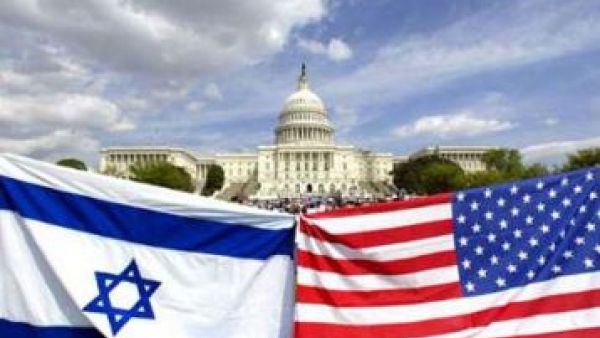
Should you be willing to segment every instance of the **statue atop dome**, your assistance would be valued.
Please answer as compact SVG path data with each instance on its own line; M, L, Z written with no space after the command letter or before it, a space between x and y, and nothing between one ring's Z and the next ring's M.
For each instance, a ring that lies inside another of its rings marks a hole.
M299 78L298 90L309 89L308 82L306 71L306 65L303 61L301 68L301 74Z

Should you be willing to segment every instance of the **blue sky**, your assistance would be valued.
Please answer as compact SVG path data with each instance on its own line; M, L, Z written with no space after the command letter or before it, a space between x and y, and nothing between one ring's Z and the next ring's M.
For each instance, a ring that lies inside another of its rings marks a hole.
M95 165L100 147L118 145L167 145L183 147L202 153L248 150L273 141L272 131L285 97L294 90L301 62L306 61L312 89L322 97L337 128L337 142L404 155L428 145L495 145L519 148L529 161L558 162L568 152L600 144L600 1L519 1L408 1L361 0L345 1L305 0L240 2L232 0L205 2L177 0L82 1L78 2L18 0L0 2L0 129L0 149L51 160L64 156L78 156Z

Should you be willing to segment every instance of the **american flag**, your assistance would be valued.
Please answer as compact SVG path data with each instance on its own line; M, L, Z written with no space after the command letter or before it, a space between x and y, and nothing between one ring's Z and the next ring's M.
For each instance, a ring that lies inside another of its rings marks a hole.
M405 201L303 216L300 220L296 317L296 338L386 338L435 336L440 337L600 337L600 167L569 173Z

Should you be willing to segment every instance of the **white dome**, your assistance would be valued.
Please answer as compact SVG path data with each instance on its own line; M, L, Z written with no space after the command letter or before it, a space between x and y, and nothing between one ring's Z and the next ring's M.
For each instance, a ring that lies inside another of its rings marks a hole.
M284 101L283 112L294 112L298 111L315 112L326 113L325 107L322 100L313 92L307 88L303 88L293 93Z
M284 101L284 105L279 118L279 123L275 131L275 142L278 144L331 144L333 141L333 129L328 119L326 109L324 103L315 93L310 90L306 73L305 65L303 65L298 84L298 89L293 93Z

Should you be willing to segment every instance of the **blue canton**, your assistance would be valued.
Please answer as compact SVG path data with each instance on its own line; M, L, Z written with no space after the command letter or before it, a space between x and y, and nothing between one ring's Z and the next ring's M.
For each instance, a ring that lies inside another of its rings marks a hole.
M565 275L596 271L600 268L600 167L568 173L490 187L474 189L456 193L453 198L452 209L455 228L454 236L460 280L464 296L485 294Z
M160 285L160 282L143 278L134 259L120 274L114 274L102 272L95 272L97 286L100 294L82 309L85 311L106 314L111 328L112 334L117 335L120 330L133 318L151 319L155 318L153 310L150 303L150 298ZM110 293L122 283L133 283L137 289L139 295L139 299L130 309L124 309L113 306L111 302Z

